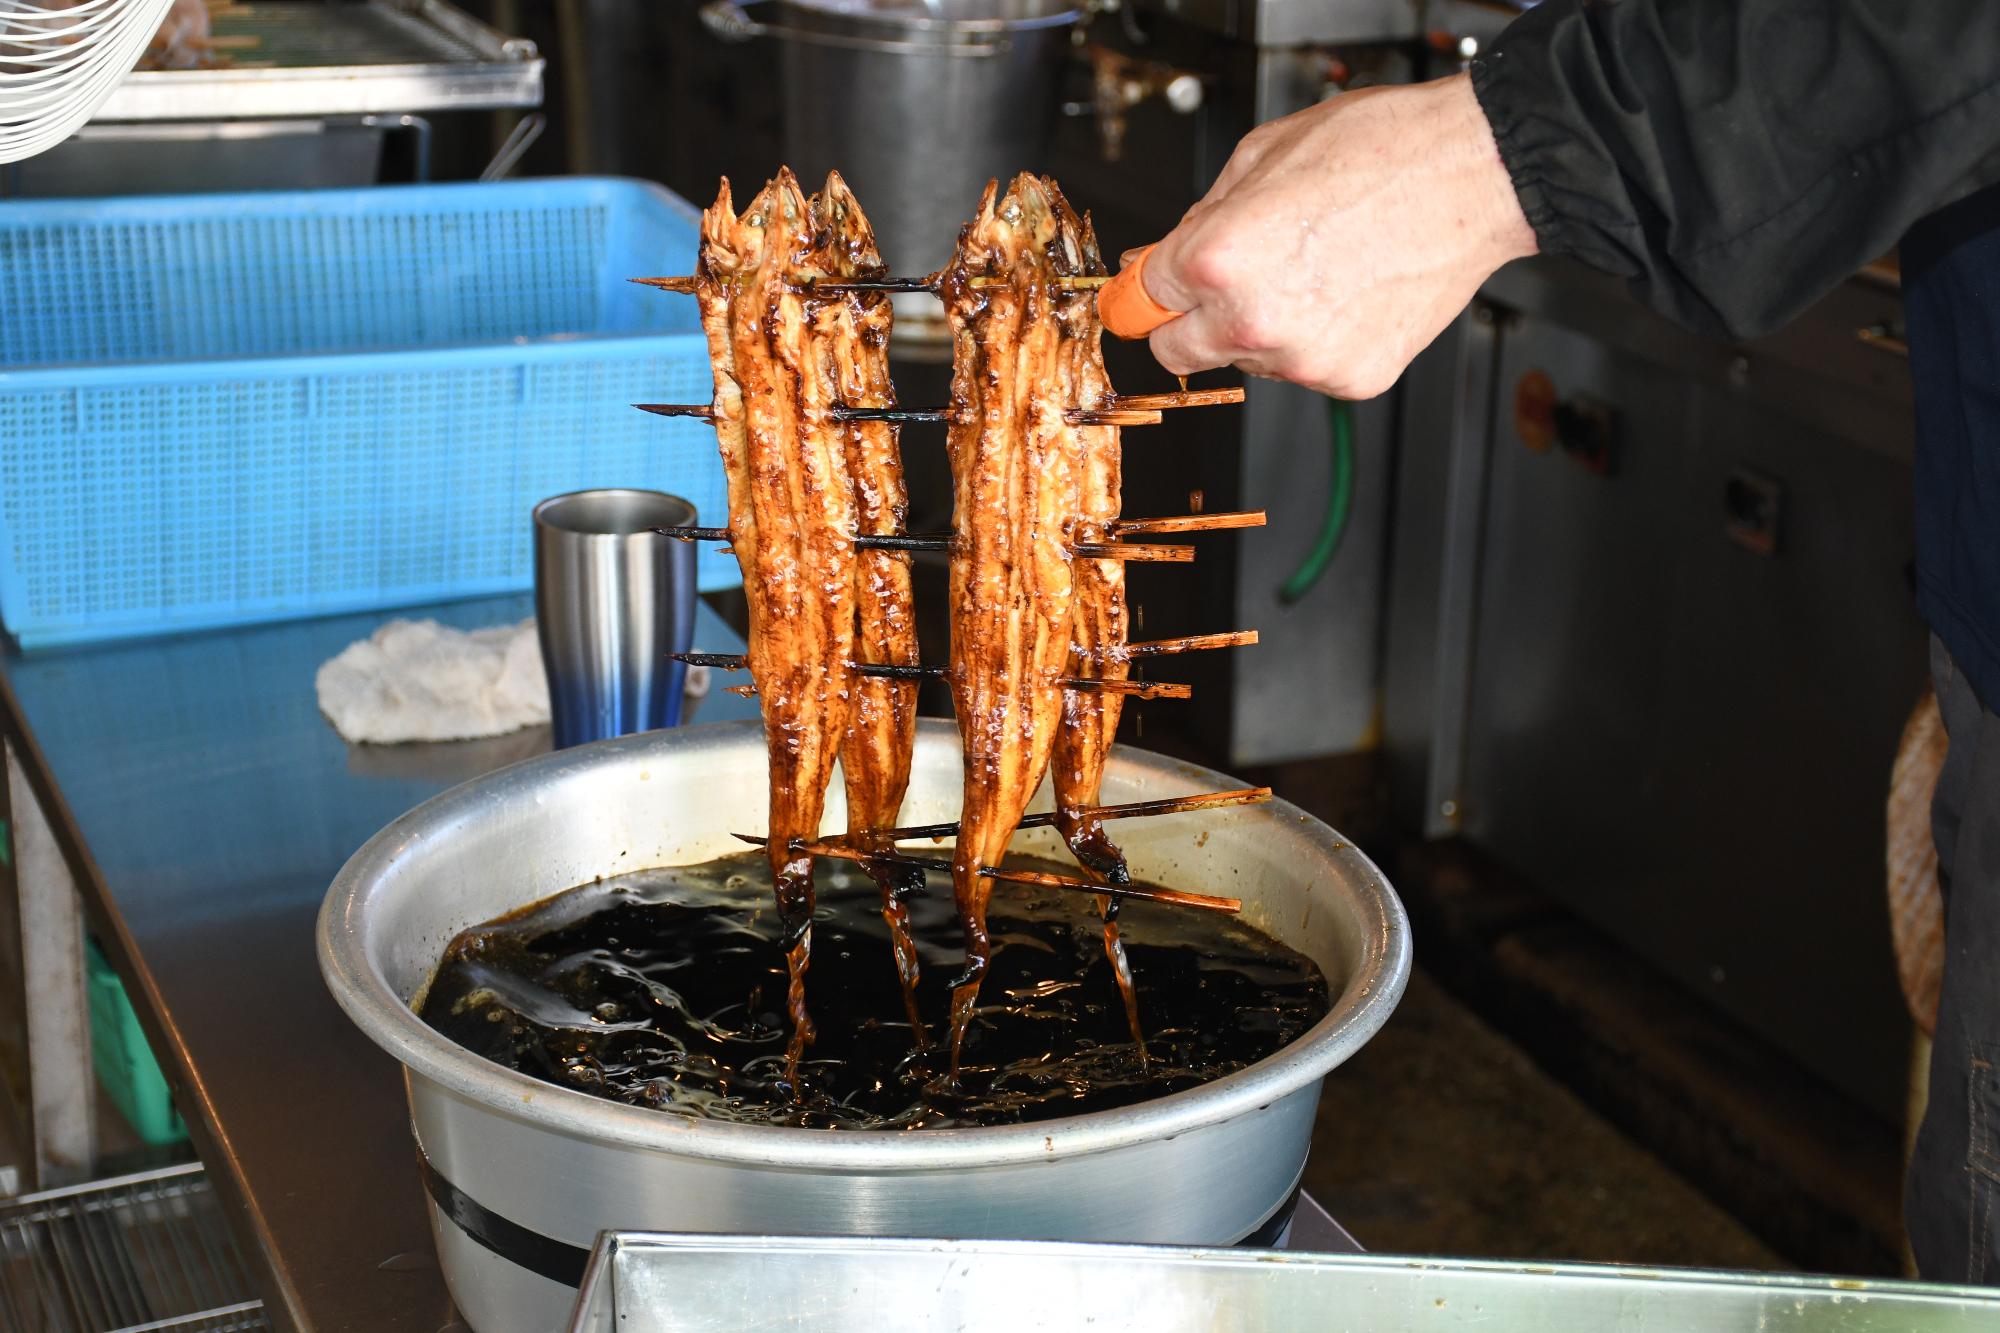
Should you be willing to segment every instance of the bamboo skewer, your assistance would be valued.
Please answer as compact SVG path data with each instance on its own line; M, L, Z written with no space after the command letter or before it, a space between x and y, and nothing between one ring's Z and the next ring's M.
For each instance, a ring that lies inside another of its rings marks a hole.
M1141 699L1186 699L1191 697L1191 686L1183 683L1139 680L1104 680L1080 678L1064 678L1061 687L1067 691L1114 694ZM847 667L857 675L881 679L910 680L945 679L947 668L937 666L858 663L849 662ZM668 655L686 664L728 671L747 670L747 655L688 652ZM730 692L752 698L756 691L754 685L727 687ZM1234 646L1233 644L1191 644L1192 648ZM1183 651L1187 649L1166 648L1164 652Z
M1112 275L1057 275L1054 279L1054 285L1060 290L1071 292L1096 291L1109 284ZM1010 285L1010 280L1002 276L975 276L970 279L970 285L975 288L992 288ZM930 285L923 290L935 290Z
M1203 390L1187 390L1141 395L1113 395L1100 401L1093 407L1072 410L1067 416L1081 424L1157 424L1162 411L1243 402L1244 391L1241 387ZM831 414L838 420L872 420L916 423L946 420L946 413L941 409L915 409L887 407L835 406Z
M1109 650L1109 655L1114 658L1127 661L1186 652L1256 645L1259 641L1258 630L1251 629L1238 631L1186 636L1155 641L1129 642Z
M849 422L868 421L898 424L919 424L945 421L947 413L944 409L910 409L890 407L858 407L836 406L830 413L836 421Z
M687 665L730 671L747 669L747 655L710 653L690 651L670 654L671 658Z
M935 285L925 279L897 278L849 279L837 283L811 284L815 290L843 293L922 293L935 291Z
M1266 512L1262 510L1204 513L1164 517L1116 520L1111 526L1114 533L1121 536L1128 534L1141 535L1167 534L1262 527L1266 524Z
M1133 410L1118 407L1091 409L1080 409L1065 414L1065 419L1072 424L1126 427L1135 427L1161 424L1162 414L1158 409Z
M1150 394L1116 395L1114 401L1120 408L1141 409L1174 409L1216 405L1241 404L1245 398L1245 390L1241 387L1197 390L1182 390Z
M1075 557L1081 558L1161 563L1192 563L1196 550L1192 546L1151 543L1110 542L1106 543L1079 543L1069 548ZM853 538L855 549L895 551L949 551L951 537L946 534L860 534ZM730 530L723 528L684 526L664 526L651 529L654 533L682 540L730 541Z
M861 407L835 406L829 414L837 422L883 422L907 424L944 423L950 419L948 409L917 409L893 407ZM1158 409L1132 410L1117 406L1072 409L1064 414L1070 424L1131 427L1161 424L1162 416Z
M1092 693L1118 695L1147 701L1155 699L1185 700L1192 697L1192 686L1184 683L1080 678L1067 678L1062 683L1063 689L1075 693Z
M714 410L711 404L654 404L642 403L633 405L640 410L657 415L669 417L683 417L709 421L714 419Z
M943 535L903 534L891 534L873 535L862 534L855 537L856 549L912 552L948 549L949 538Z
M1157 816L1201 810L1264 803L1272 797L1270 787L1255 787L1171 798L1159 798L1127 803L1096 806L1076 811L1077 817L1110 820ZM893 842L957 837L960 831L959 820L932 824L907 826L870 832L870 836ZM1058 818L1055 811L1026 814L1017 828L1052 827Z
M902 424L942 423L948 421L948 411L944 409L875 408L835 406L829 414L834 421L842 423L865 422L885 422ZM1161 424L1161 412L1156 409L1129 410L1122 408L1073 409L1065 414L1070 424L1105 426L1132 427ZM711 404L668 404L642 403L633 405L640 410L661 416L713 421L715 412Z
M1076 543L1069 548L1075 557L1137 562L1192 563L1195 557L1195 547L1179 545L1111 542L1107 543Z
M1242 391L1227 389L1116 397L1097 407L1072 409L1065 414L1066 421L1077 425L1135 427L1161 424L1163 410L1240 401ZM894 424L925 424L949 422L949 409L933 408L834 406L829 414L835 422L882 422ZM655 415L713 421L713 404L675 404L643 403L632 406Z
M1219 530L1242 529L1265 526L1266 511L1258 510L1120 520L1111 525L1114 535L1162 535ZM863 549L918 551L948 549L948 534L881 534L857 536L856 546ZM732 534L725 527L671 526L652 529L657 533L684 540L729 541ZM1119 543L1129 549L1142 545ZM1115 555L1094 558L1119 558Z
M1250 629L1129 643L1105 650L1111 656L1126 660L1176 655L1191 652L1254 646L1259 642L1259 631ZM863 663L850 663L850 668L859 674L881 678L918 680L945 677L947 668L934 666ZM747 669L748 655L698 652L670 653L674 659L688 664L733 671ZM1065 686L1080 685L1095 689L1108 688L1116 692L1125 689L1168 684L1164 682L1092 680L1079 682L1065 682Z
M1241 912L1242 900L1141 885L1112 885L1039 872L983 867L977 872L986 879L1147 901L1225 913ZM912 867L946 873L952 869L950 860L901 854L868 854L842 844L796 839L790 843L790 849L812 855L871 864ZM769 838L737 833L731 836L755 846L768 846Z
M836 282L813 280L800 281L793 284L805 290L840 294L885 292L890 293L936 292L939 284L931 279L883 278L879 279L849 279ZM697 290L697 277L690 275L656 277L634 277L630 281L665 291L693 295ZM1110 283L1110 275L1058 275L1054 283L1059 289L1072 292L1095 291ZM1007 285L1008 279L998 276L975 276L970 281L975 288L987 288Z

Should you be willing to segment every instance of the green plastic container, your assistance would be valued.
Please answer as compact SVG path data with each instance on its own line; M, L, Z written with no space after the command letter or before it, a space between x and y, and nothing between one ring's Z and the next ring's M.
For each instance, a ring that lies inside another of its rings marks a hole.
M187 1140L185 1125L173 1106L169 1087L150 1048L122 983L93 940L87 943L87 975L94 1064L99 1081L139 1137L150 1145L170 1145Z

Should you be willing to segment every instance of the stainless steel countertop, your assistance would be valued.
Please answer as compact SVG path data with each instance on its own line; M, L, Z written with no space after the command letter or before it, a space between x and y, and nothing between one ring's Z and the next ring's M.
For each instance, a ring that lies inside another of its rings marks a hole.
M90 860L82 882L96 929L131 991L191 1132L263 1283L274 1322L328 1331L437 1333L452 1317L433 1253L397 1066L345 1020L322 985L313 951L314 918L335 871L361 843L405 810L456 783L549 747L546 727L477 743L349 748L318 713L313 682L318 665L390 618L429 616L464 629L519 620L533 612L528 597L516 596L203 633L179 638L0 657L7 678ZM741 652L738 636L703 606L694 638L698 651ZM755 703L715 690L700 704L695 721L755 716Z
M263 1287L278 1326L377 1333L438 1333L454 1322L429 1235L398 1068L343 1018L321 982L313 951L313 922L330 880L349 855L384 824L447 787L548 748L546 727L475 743L350 748L318 713L312 680L319 664L392 617L429 617L467 629L531 615L529 598L516 596L242 628L127 644L0 656L0 666L59 796L56 824L71 828L84 848L82 884L96 931L131 992L194 1139ZM1293 1248L1354 1249L1353 1241L1308 1197L1294 1222ZM742 641L704 606L694 636L697 651L740 652ZM755 703L714 689L692 720L755 717Z

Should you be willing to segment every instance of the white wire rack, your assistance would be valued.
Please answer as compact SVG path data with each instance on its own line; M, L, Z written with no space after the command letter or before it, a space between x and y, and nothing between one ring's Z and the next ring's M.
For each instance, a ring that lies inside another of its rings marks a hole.
M0 1328L31 1333L144 1333L151 1330L200 1330L206 1333L246 1333L269 1328L241 1257L227 1229L201 1164L193 1163L0 1201Z
M160 25L171 0L0 0L0 163L30 157L66 139L101 106L130 71Z

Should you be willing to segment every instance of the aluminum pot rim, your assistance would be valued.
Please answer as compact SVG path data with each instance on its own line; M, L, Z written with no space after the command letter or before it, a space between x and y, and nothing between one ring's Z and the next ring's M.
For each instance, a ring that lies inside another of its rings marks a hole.
M655 527L688 526L697 522L698 512L695 503L680 495L652 488L630 487L589 487L551 495L537 502L531 510L531 522L536 530L585 541L601 539L618 542L646 535ZM569 526L561 518L565 510L584 507L591 502L601 503L615 498L629 502L634 506L653 506L659 518L627 531Z
M893 34L936 38L942 50L953 38L995 41L1013 35L1075 25L1083 19L1081 7L1067 6L1049 14L1018 18L953 19L925 17L919 13L899 14L840 9L808 0L781 0L781 6L827 24L830 32L842 27L878 35ZM811 46L817 33L810 29L788 28L777 34L782 40L796 40Z
M1363 954L1329 1013L1281 1051L1221 1079L1133 1106L1014 1125L890 1132L793 1128L688 1118L612 1101L533 1078L477 1056L422 1022L368 959L361 920L372 887L418 831L464 818L491 804L493 791L574 770L659 763L663 754L763 742L759 721L711 723L611 739L525 759L443 792L400 816L359 848L336 875L317 919L316 949L325 983L351 1022L413 1074L490 1111L564 1135L624 1147L745 1165L810 1170L893 1172L1004 1166L1092 1154L1174 1136L1239 1118L1308 1087L1361 1048L1386 1021L1405 989L1412 961L1408 921L1385 876L1360 850L1296 806L1277 798L1255 809L1294 825L1326 854L1352 863L1366 940ZM1114 747L1112 763L1135 763L1220 790L1239 783L1211 770L1122 745ZM920 719L920 732L957 735L948 719Z

